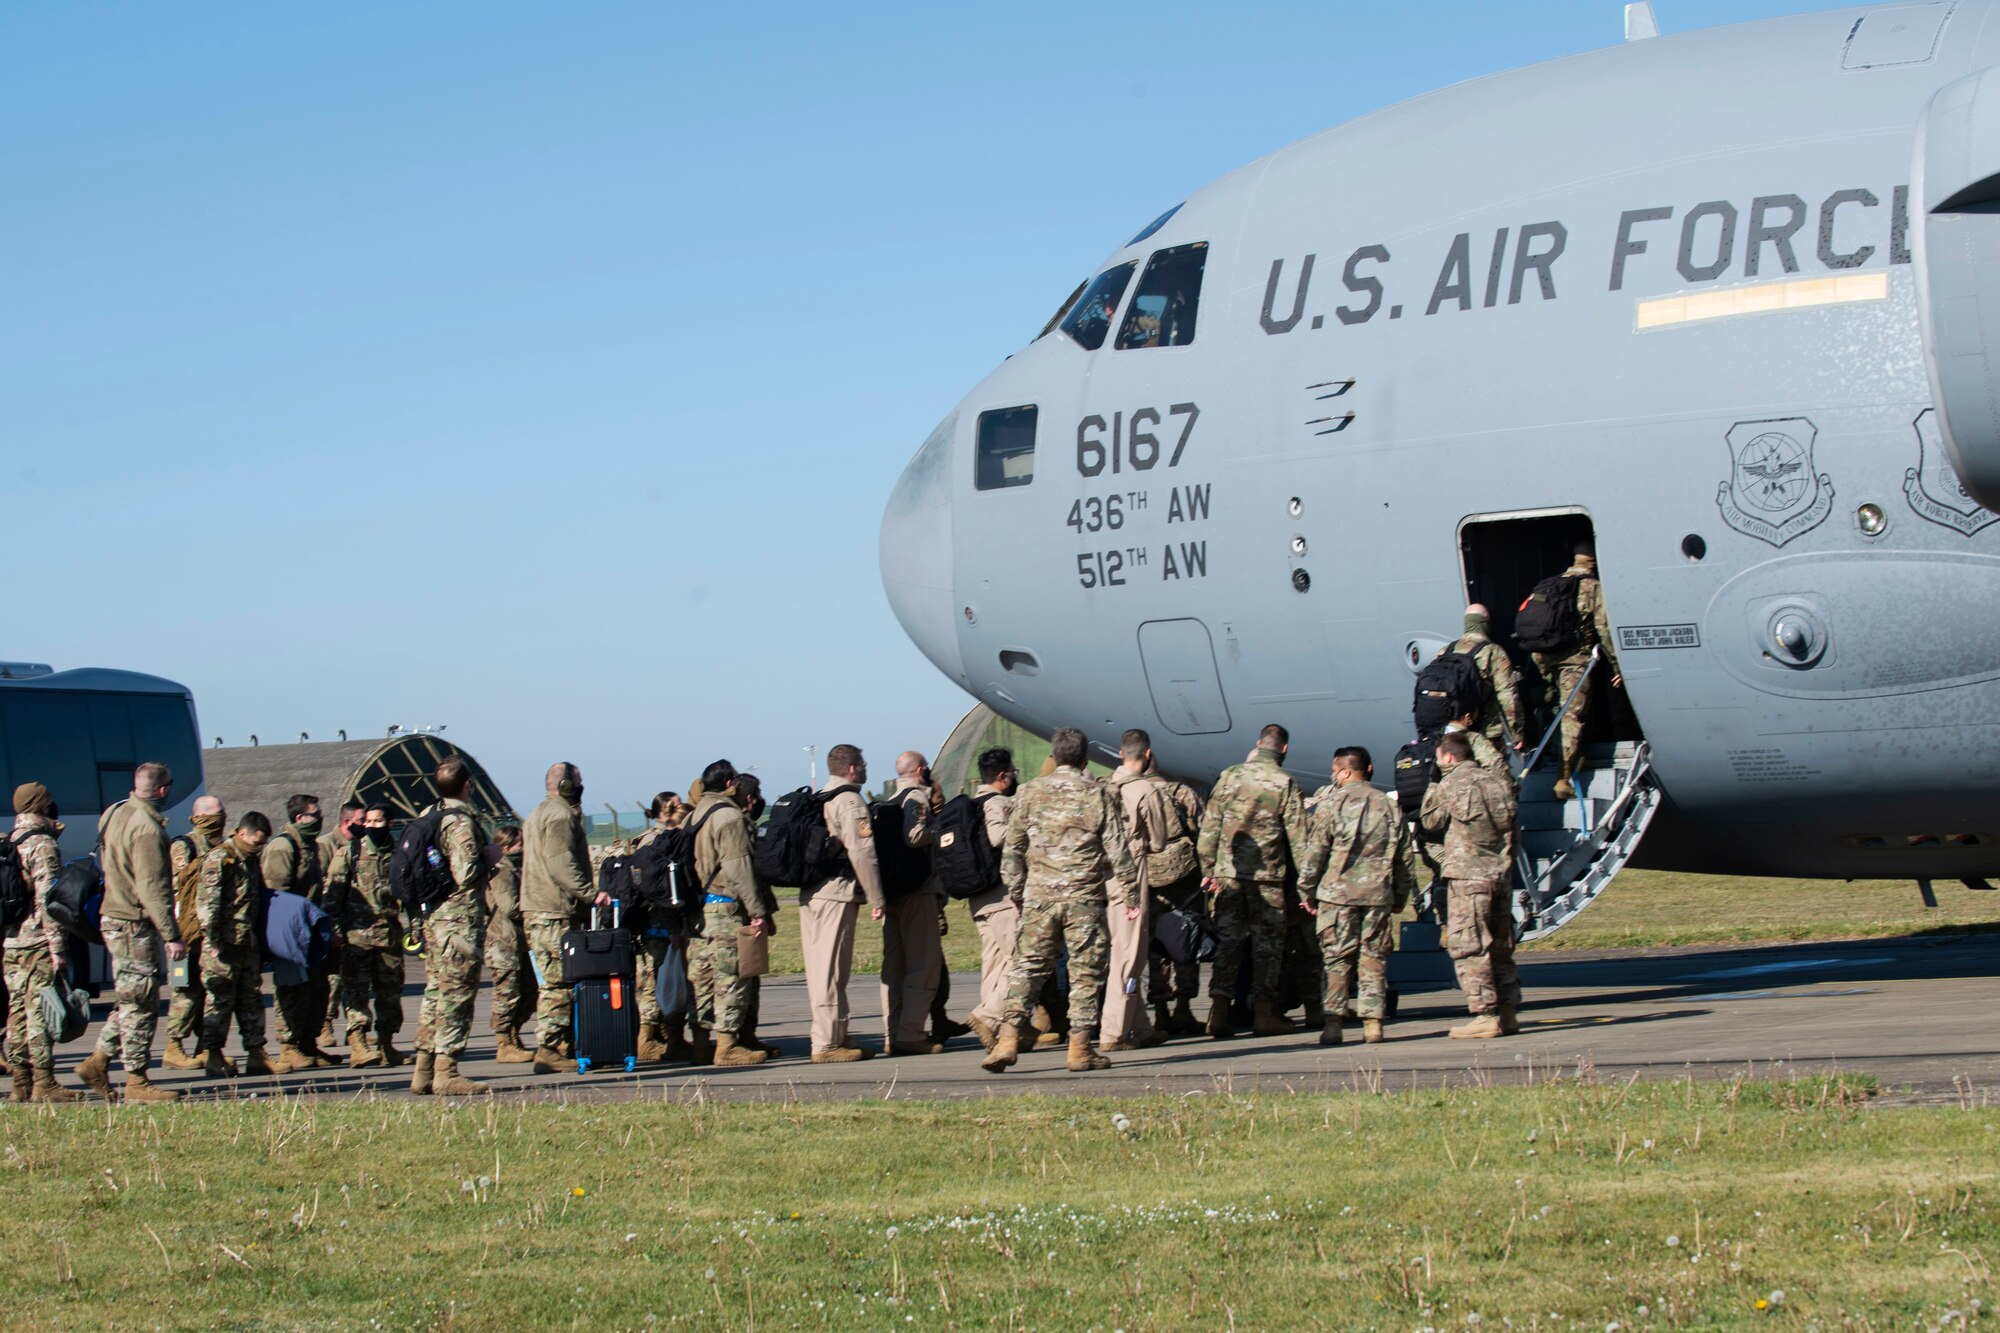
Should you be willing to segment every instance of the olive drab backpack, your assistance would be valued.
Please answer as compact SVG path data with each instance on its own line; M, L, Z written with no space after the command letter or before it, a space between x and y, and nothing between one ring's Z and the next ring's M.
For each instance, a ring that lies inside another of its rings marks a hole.
M985 805L998 794L991 792L976 798L960 794L944 802L936 816L937 835L932 864L947 896L963 901L1001 888L999 850L993 846L985 828Z
M1478 712L1484 708L1484 688L1476 660L1470 653L1447 651L1426 664L1417 675L1413 703L1413 719L1420 735L1430 736L1439 733L1447 723L1470 712Z
M1568 573L1545 578L1538 582L1520 606L1515 623L1515 638L1523 650L1546 654L1564 654L1580 644L1582 627L1577 605L1577 591L1583 576Z
M1147 859L1147 875L1151 887L1164 887L1198 873L1197 837L1202 813L1201 799L1185 784L1162 779L1156 785L1167 816L1168 842L1162 850L1150 854Z
M174 884L174 898L177 927L183 942L192 949L198 946L203 934L197 908L197 902L201 880L201 868L207 854L197 848L191 835L182 835L174 839L174 843L185 847L188 857L187 862L176 876Z

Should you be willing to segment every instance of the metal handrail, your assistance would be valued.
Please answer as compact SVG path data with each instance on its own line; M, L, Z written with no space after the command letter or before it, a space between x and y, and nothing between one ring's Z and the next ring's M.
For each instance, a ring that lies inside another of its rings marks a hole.
M1564 701L1562 706L1553 716L1543 737L1520 774L1522 781L1535 770L1549 744L1560 732L1560 723L1589 679L1600 658L1602 645L1594 644L1586 668Z

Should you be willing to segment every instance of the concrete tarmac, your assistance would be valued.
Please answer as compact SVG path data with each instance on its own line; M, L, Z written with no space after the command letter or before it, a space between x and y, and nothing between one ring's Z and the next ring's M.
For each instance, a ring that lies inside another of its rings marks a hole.
M763 1067L729 1070L673 1065L551 1076L493 1062L486 989L482 989L472 1044L460 1067L502 1094L543 1098L968 1099L1010 1094L1197 1094L1228 1090L1367 1091L1568 1078L1770 1077L1839 1070L1872 1074L1892 1093L1918 1100L1991 1102L2000 1096L2000 933L1779 946L1524 954L1522 1034L1488 1042L1451 1041L1444 1033L1464 1016L1454 989L1404 993L1386 1043L1364 1047L1354 1025L1339 1048L1321 1048L1315 1032L1257 1039L1175 1038L1159 1048L1114 1054L1110 1071L1071 1075L1058 1048L1025 1053L1015 1070L994 1076L980 1068L981 1049L968 1035L937 1056L878 1058L846 1065L813 1065L808 1059L805 985L797 976L765 980L761 1035L783 1051ZM409 1068L311 1071L274 1079L217 1080L155 1067L154 1080L197 1096L240 1096L307 1091L327 1095L407 1095ZM873 977L855 977L853 1042L880 1047L879 990ZM421 964L412 959L400 1045L409 1048L421 990ZM73 1071L96 1037L93 1032L58 1052L59 1077L76 1087ZM978 991L976 975L956 974L953 1013L960 1017Z

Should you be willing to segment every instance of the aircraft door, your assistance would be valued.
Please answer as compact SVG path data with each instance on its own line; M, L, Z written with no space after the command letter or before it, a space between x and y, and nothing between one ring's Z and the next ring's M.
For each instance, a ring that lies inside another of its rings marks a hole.
M1149 690L1158 719L1171 733L1184 736L1222 733L1230 730L1230 716L1219 678L1210 632L1201 620L1189 618L1142 622L1138 631L1140 653Z

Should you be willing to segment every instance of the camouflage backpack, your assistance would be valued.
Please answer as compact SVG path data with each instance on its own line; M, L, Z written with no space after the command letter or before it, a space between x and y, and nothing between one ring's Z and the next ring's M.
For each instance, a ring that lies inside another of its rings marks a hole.
M1164 887L1199 872L1196 839L1202 812L1202 802L1192 789L1181 783L1157 779L1153 785L1167 816L1168 841L1165 847L1147 858L1147 877L1150 886Z

